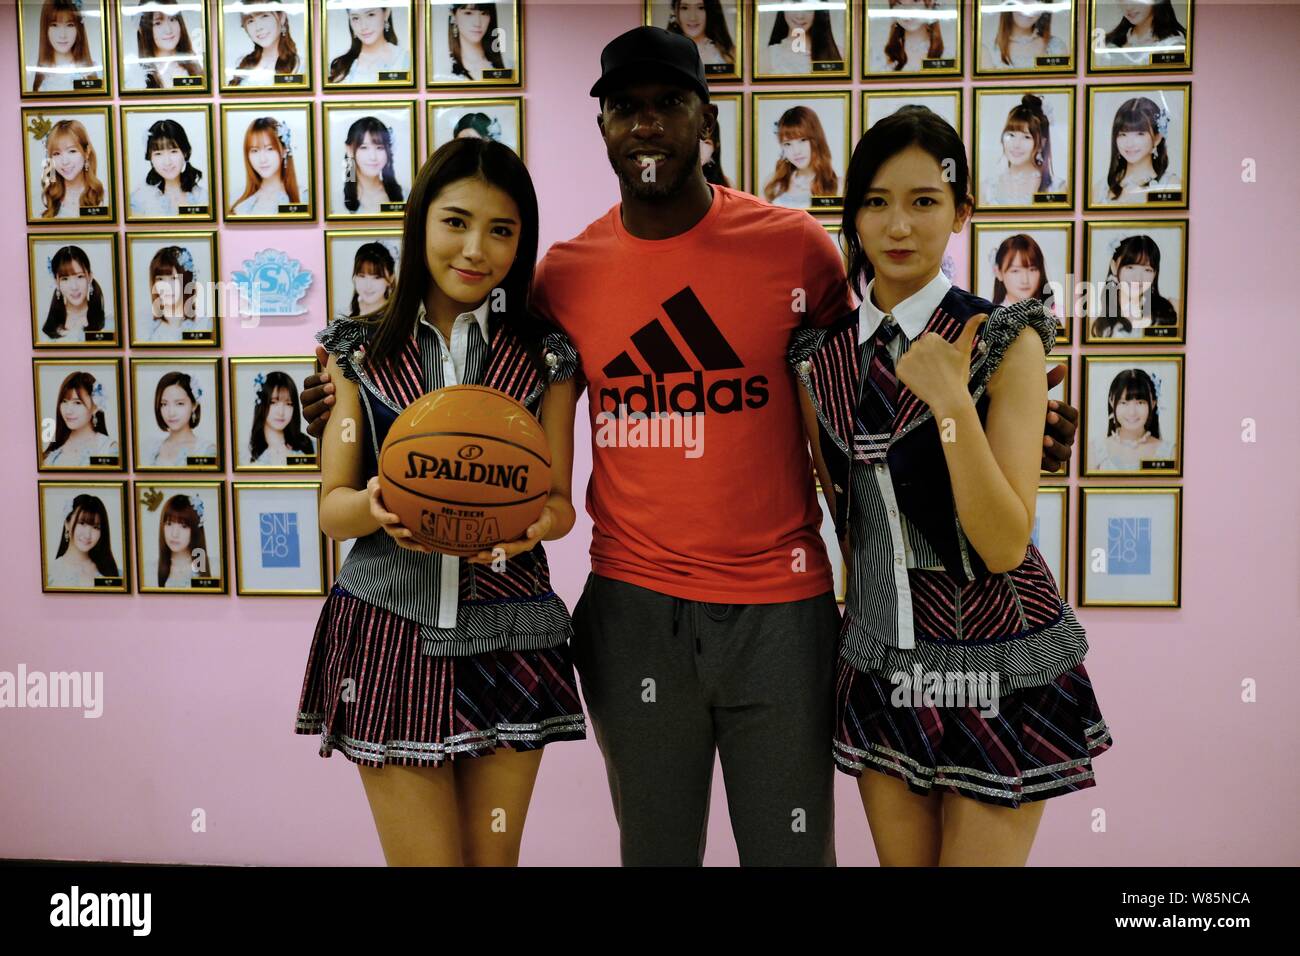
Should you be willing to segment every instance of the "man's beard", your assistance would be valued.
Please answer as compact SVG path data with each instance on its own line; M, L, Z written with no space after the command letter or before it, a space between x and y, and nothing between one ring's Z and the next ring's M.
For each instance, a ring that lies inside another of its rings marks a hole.
M673 180L643 180L640 174L633 176L626 173L622 164L607 146L607 157L619 180L625 195L643 201L666 201L680 193L696 168L700 165L699 143L697 139L691 153L682 164L678 174Z

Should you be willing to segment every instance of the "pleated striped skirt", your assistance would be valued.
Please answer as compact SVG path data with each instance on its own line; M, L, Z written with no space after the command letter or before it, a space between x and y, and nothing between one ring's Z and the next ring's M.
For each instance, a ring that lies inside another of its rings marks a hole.
M948 706L918 702L910 687L905 695L896 691L899 685L873 672L860 672L841 658L837 671L836 726L833 753L838 769L858 777L865 768L902 779L913 792L927 794L939 789L1009 808L1095 786L1092 759L1112 746L1111 733L1101 713L1084 665L1080 663L1045 685L1012 691L997 698L996 707Z
M534 750L554 741L584 739L586 728L568 644L532 651L500 650L464 657L433 657L420 653L419 624L363 601L336 585L325 601L314 633L299 703L295 734L320 735L320 755L327 758L336 750L355 763L378 767L389 763L408 766L439 765L445 761L488 754L503 746L516 750Z

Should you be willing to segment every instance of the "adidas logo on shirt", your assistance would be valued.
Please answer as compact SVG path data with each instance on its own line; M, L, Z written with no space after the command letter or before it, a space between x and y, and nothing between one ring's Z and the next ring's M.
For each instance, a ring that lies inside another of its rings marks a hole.
M711 377L706 386L705 373L744 369L745 365L689 286L662 303L665 314L699 364L693 365L676 345L658 318L632 333L630 347L621 352L601 369L607 378L641 378L641 384L601 387L599 394L600 410L611 414L676 412L682 414L702 413L708 410L723 414L763 407L768 401L767 376ZM690 380L671 384L664 378L690 373ZM649 369L648 373L633 357L633 348Z

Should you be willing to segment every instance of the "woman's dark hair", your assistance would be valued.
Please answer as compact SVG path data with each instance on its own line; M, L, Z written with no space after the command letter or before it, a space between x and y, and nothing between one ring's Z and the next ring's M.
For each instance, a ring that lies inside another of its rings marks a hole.
M350 23L350 15L346 20L349 34L351 40L348 50L339 56L331 60L329 68L329 82L336 83L340 82L347 76L360 53L362 44L353 32ZM385 18L384 37L390 44L399 45L391 15ZM382 8L387 10L392 8Z
M389 248L383 242L374 241L361 244L356 250L352 272L353 277L361 273L384 276L390 280L390 296L391 294L391 282L396 270L396 262ZM353 318L360 316L359 297L354 285L348 316Z
M1186 30L1179 22L1170 0L1156 0L1152 13L1152 34L1158 41L1174 35L1186 35ZM1133 26L1127 18L1121 15L1119 22L1105 37L1106 44L1115 47L1123 47L1127 45L1129 34Z
M161 376L156 387L154 403L155 415L155 421L160 431L167 433L168 429L166 423L162 417L160 407L164 391L170 386L175 385L183 390L194 406L188 424L191 429L196 428L201 420L201 406L195 395L190 375L182 372L173 370Z
M282 27L277 46L278 54L275 65L275 73L280 76L298 72L299 60L296 44L288 27L287 15L283 13L276 13L277 18L281 18ZM244 56L235 67L238 71L248 71L254 69L259 63L262 57L262 50L254 44L253 50ZM239 86L245 78L237 71L230 81L230 86ZM253 14L243 13L240 17L240 24L242 28ZM242 4L265 3L269 0L238 0ZM271 0L271 2L281 2L281 0Z
M43 452L45 456L64 445L72 434L58 408L68 394L81 398L87 404L93 402L93 395L96 381L93 375L84 371L74 371L65 377L58 390L55 411L55 436ZM107 436L106 417L103 408L96 410L92 418L91 427L96 432Z
M1138 368L1121 370L1111 383L1108 399L1108 412L1107 437L1119 431L1119 425L1115 413L1116 404L1128 398L1147 402L1149 407L1145 428L1156 440L1161 438L1157 407L1158 397L1154 381L1145 370Z
M282 389L286 391L293 406L293 417L284 430L285 443L287 447L304 455L315 455L315 448L311 439L301 431L301 413L297 387L291 376L279 369L268 373L256 397L249 444L250 461L257 459L268 448L264 428L269 408L277 390Z
M1155 273L1152 283L1143 295L1142 312L1150 315L1153 326L1177 326L1177 309L1159 292L1160 252L1158 244L1148 235L1132 235L1122 240L1112 256L1104 286L1099 313L1092 323L1091 330L1092 337L1113 337L1116 333L1127 334L1133 330L1132 322L1122 314L1119 301L1119 270L1126 265L1149 265Z
M456 123L453 130L453 138L458 137L461 132L466 129L473 129L482 139L494 139L489 132L492 119L488 114L481 112L471 112L463 115Z
M168 499L164 504L159 520L158 565L157 570L159 587L165 587L171 570L171 552L166 542L165 531L167 523L178 523L186 525L191 531L189 546L191 561L195 551L200 551L203 556L204 571L192 576L198 578L210 578L205 529L201 523L198 513L187 494L177 494Z
M703 0L705 17L704 35L712 41L728 64L735 65L735 45L728 28L720 0ZM671 0L672 16L667 27L668 32L684 35L676 16L681 0ZM785 19L778 15L778 19Z
M66 323L66 305L61 294L58 294L57 282L59 277L71 271L73 266L78 266L87 276L93 276L90 260L85 252L79 246L69 245L59 248L51 258L50 265L56 285L42 330L45 335L52 339L57 339L63 334L59 331ZM100 331L104 328L106 317L103 291L97 280L92 278L87 304L87 331Z
M814 10L812 24L808 31L808 38L812 61L837 61L843 59L833 35L829 11L822 9ZM775 17L772 30L767 45L779 45L790 33L789 26L783 14L779 10Z
M706 181L712 184L730 188L731 184L721 165L721 153L722 149L720 129L715 121L711 126L707 138L714 150L709 161L702 166L703 171Z
M143 61L156 61L158 52L153 39L153 30L156 17L167 15L163 11L146 9L139 17L137 32L137 55ZM178 10L174 15L180 25L180 35L175 53L193 56L195 52L182 11ZM163 85L155 64L145 68L145 88L162 89ZM179 61L178 66L188 74L194 76L201 76L203 72L201 63L187 57ZM177 5L179 0L149 0L153 4Z
M1137 96L1124 101L1116 111L1112 125L1110 157L1107 181L1110 197L1117 200L1123 193L1122 181L1128 169L1128 163L1120 153L1116 145L1118 136L1121 132L1144 132L1154 137L1160 135L1161 139L1151 158L1152 167L1157 180L1164 175L1170 163L1167 137L1160 134L1157 125L1162 108L1146 96Z
M891 26L883 51L888 61L895 64L894 71L901 71L908 62L905 40L905 30L895 21ZM938 20L931 20L926 26L930 44L926 54L929 59L937 59L942 57L945 49L940 26ZM934 9L934 0L926 0L926 8ZM891 2L891 8L896 5Z
M109 517L103 501L97 496L83 493L75 496L72 511L63 525L68 536L62 536L55 558L61 558L67 551L78 524L92 524L100 529L100 538L88 553L98 572L100 577L111 578L119 576L118 566L111 548Z
M508 194L516 203L521 219L515 262L499 285L505 306L499 315L528 346L536 363L536 323L529 322L529 297L536 261L539 236L537 197L531 177L519 156L505 144L489 140L465 138L447 141L428 158L416 176L405 211L401 246L402 254L396 284L377 323L378 327L366 350L367 361L382 362L396 358L414 333L417 315L426 292L434 283L425 257L428 209L444 188L464 179L478 178ZM494 306L496 301L494 288L488 294ZM498 313L490 306L489 319Z
M384 148L386 155L386 162L380 174L381 181L389 200L393 202L399 202L404 198L402 188L396 177L394 166L392 137L387 126L374 116L363 116L352 123L346 136L345 146L351 147L354 151L364 144L366 135L370 135ZM352 181L344 182L344 206L351 212L356 212L360 205L357 193L357 182L355 176Z
M1022 95L1019 103L1011 108L1004 123L1002 134L1015 130L1030 136L1034 144L1034 162L1040 171L1037 191L1048 191L1055 177L1053 173L1050 122L1044 110L1042 97L1031 92Z
M495 3L458 3L451 5L448 16L448 47L451 57L453 74L472 79L472 76L462 62L460 48L460 39L454 23L455 14L459 9L472 8L488 13L489 21L482 45L482 50L486 59L491 63L494 69L505 69L504 61L499 51L493 48L492 39L498 35L498 16Z
M851 157L845 180L844 207L841 223L841 239L848 256L848 276L851 288L861 297L874 275L874 269L864 251L857 233L856 218L879 169L889 159L913 145L921 147L943 168L953 196L955 206L959 211L969 200L969 169L964 145L957 131L944 119L924 106L908 105L872 125L858 142Z
M173 119L161 119L149 126L144 158L148 169L145 179L146 184L156 187L161 194L165 189L165 181L152 166L151 159L153 151L176 148L182 151L185 161L185 165L178 178L182 191L187 193L192 191L201 179L203 174L189 162L193 148L182 125Z

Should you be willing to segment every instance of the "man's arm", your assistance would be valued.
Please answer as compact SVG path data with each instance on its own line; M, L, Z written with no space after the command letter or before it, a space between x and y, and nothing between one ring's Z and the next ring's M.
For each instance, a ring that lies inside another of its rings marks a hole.
M1042 470L1054 473L1068 474L1068 464L1077 434L1079 410L1065 401L1049 400L1041 465ZM1066 372L1064 365L1055 365L1046 375L1049 390L1062 381Z
M335 387L327 370L317 374L312 374L305 379L301 396L302 412L307 421L307 433L318 440L322 437L335 399L334 395ZM328 362L328 354L322 345L317 344L315 354L322 369L326 370Z

